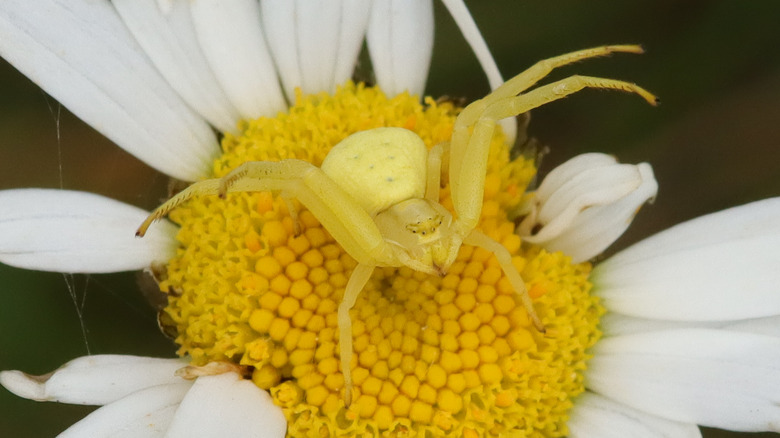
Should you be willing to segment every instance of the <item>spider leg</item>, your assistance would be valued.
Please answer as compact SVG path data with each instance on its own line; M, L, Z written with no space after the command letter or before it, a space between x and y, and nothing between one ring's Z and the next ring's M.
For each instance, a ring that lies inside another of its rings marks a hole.
M352 400L352 393L353 385L351 375L351 361L353 354L352 322L349 311L354 305L359 294L371 276L375 266L360 263L356 266L351 275L344 291L344 294L338 308L339 345L341 370L344 377L345 393L345 404L348 408Z
M515 292L519 297L522 303L534 325L539 332L544 333L545 329L543 324L534 309L533 304L523 280L520 274L512 263L511 259L511 255L505 247L480 231L474 230L464 239L464 243L483 248L493 253L511 284Z
M488 117L482 117L475 123L470 137L462 139L468 143L458 148L460 155L456 155L454 137L450 154L450 179L451 195L456 215L455 227L456 231L461 237L465 237L478 223L481 212L484 195L484 188L489 150L497 119Z
M634 93L640 96L653 106L658 105L658 99L653 94L633 83L611 79L586 76L575 75L537 88L519 96L506 98L496 101L485 108L482 117L498 120L520 114L548 103L568 96L586 88L611 89Z
M442 157L444 153L445 144L439 144L436 145L429 150L427 161L425 198L433 202L438 203L440 198Z
M645 52L640 45L608 45L576 51L539 61L529 68L508 80L485 97L473 103L482 102L475 106L470 105L461 112L456 123L460 126L467 127L474 123L480 116L485 107L498 100L508 97L516 96L529 88L548 75L554 69L591 58L609 55L618 52L640 54Z
M191 198L206 195L217 195L220 181L217 179L210 179L193 184L188 187L174 196L165 203L157 208L148 216L135 233L137 237L143 237L149 227L153 222L162 218L179 205Z
M296 237L301 234L301 225L299 217L297 208L291 196L285 192L281 192L280 195L284 202L289 214L290 214L293 224L293 232Z
M228 193L243 191L280 191L287 199L295 197L309 209L335 239L358 263L347 284L338 311L341 367L345 380L345 397L347 406L351 402L352 386L350 363L352 355L352 325L349 311L377 265L398 265L371 216L347 193L320 169L305 161L292 159L276 162L246 162L221 179L206 180L192 185L155 210L140 227L137 234L142 236L153 221L162 217L183 202L195 196L208 195L218 195L224 198Z
M152 222L163 217L181 203L195 196L210 195L218 195L223 198L229 192L281 191L287 196L296 198L311 211L334 238L357 262L369 264L379 262L391 265L394 261L385 257L389 252L382 236L372 218L354 199L332 180L320 169L305 161L292 159L275 162L246 162L221 179L211 179L194 184L172 198L153 212L143 223L136 234L141 237Z
M635 84L617 80L585 76L572 76L534 89L526 93L496 100L486 97L492 102L487 106L480 102L481 114L474 123L470 137L466 128L462 129L462 133L457 139L454 131L451 145L450 164L450 178L453 202L462 235L471 230L477 224L481 210L489 146L495 125L497 120L521 114L550 102L560 99L586 88L614 89L638 94L652 105L657 105L657 97Z
M451 144L451 155L449 172L453 187L457 186L461 172L475 175L479 173L461 169L464 164L468 167L476 166L482 169L482 162L462 158L467 156L465 149L475 147L487 147L487 143L483 146L477 146L469 140L469 129L477 124L482 119L487 108L507 99L513 98L530 87L549 74L553 69L583 60L619 52L640 54L644 51L639 45L611 45L586 49L569 53L540 61L523 72L512 78L482 99L476 101L467 106L459 115L454 126ZM535 106L531 106L524 110L510 113L498 119L515 116L547 102L543 101ZM452 195L454 204L459 204L460 193L454 189ZM644 94L640 93L647 99L651 95L643 90ZM474 179L463 179L470 185ZM638 92L635 88L627 91Z
M494 90L489 96L491 99L495 100L516 95L524 91L548 75L553 69L591 58L609 55L616 52L640 54L644 53L643 47L636 45L608 45L576 51L539 61L531 67L512 78Z
M246 162L222 179L221 193L236 191L256 191L281 190L288 196L296 198L313 213L323 226L345 250L349 254L360 263L391 262L382 257L386 244L382 235L371 217L354 199L319 168L303 160L290 159L277 162Z

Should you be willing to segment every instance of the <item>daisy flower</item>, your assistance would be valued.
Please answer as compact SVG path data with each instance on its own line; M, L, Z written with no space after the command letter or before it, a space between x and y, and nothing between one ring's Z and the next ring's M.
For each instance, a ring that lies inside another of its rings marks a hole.
M780 241L780 199L771 199L692 220L640 242L593 267L588 262L622 234L638 209L658 190L649 164L624 165L601 153L578 156L549 173L535 191L528 191L536 171L533 159L510 156L509 134L498 130L491 141L480 229L509 250L547 331L537 332L490 252L464 245L446 276L431 276L403 268L378 268L353 307L353 404L345 406L338 353L337 306L355 263L309 211L301 208L294 222L286 200L268 193L231 194L225 201L204 196L181 205L140 240L132 236L148 212L90 193L36 189L0 191L0 262L24 268L65 272L109 272L152 268L168 298L163 324L175 335L182 360L103 355L77 358L45 377L3 370L0 383L19 396L35 400L103 406L64 432L62 436L310 436L397 435L470 436L505 435L594 437L627 436L701 436L697 425L749 431L780 430L780 299L775 248ZM430 147L450 139L458 108L451 102L416 98L423 92L432 44L432 4L427 1L324 2L254 1L51 0L37 3L9 0L0 5L0 54L72 111L129 152L171 177L190 182L224 175L243 162L297 158L319 165L332 146L353 132L395 125L413 131ZM494 89L503 82L463 2L444 1L484 67ZM348 81L365 38L376 76L377 87ZM452 207L446 179L440 203Z

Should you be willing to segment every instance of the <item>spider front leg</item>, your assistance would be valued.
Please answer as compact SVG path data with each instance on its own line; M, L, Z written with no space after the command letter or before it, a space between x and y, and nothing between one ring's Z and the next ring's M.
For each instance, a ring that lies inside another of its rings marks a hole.
M519 96L502 99L493 103L484 110L482 117L494 120L499 120L521 114L550 102L564 98L586 88L610 89L628 92L637 94L653 106L657 105L659 101L653 94L633 83L611 79L595 77L575 75L537 88Z
M194 197L209 195L214 195L218 194L220 183L220 179L210 179L193 184L188 187L174 196L162 205L153 211L138 228L135 234L138 237L143 237L151 224L155 221L160 219L168 215L168 213L184 202Z
M490 144L497 121L522 114L550 102L564 98L586 88L609 89L618 90L637 94L654 106L659 102L656 96L636 84L612 79L575 75L534 89L526 93L515 96L503 97L501 93L496 94L492 93L481 100L471 104L458 116L453 133L450 158L450 178L452 189L453 205L464 230L469 230L476 226L481 212L482 196ZM472 107L480 112L471 124L468 124L473 115L463 115ZM468 128L473 128L469 137Z
M635 84L617 80L582 76L573 76L538 88L520 95L556 68L589 58L608 55L616 52L643 53L642 47L634 45L612 45L581 50L540 61L525 71L510 79L487 96L468 105L457 117L451 138L449 173L451 183L453 204L459 217L467 231L477 224L481 210L481 194L484 190L484 181L491 138L498 120L519 115L550 102L567 96L585 88L615 89L638 94L653 106L659 102L654 95Z
M613 53L626 53L641 54L645 52L639 45L609 45L580 50L539 61L529 68L502 84L484 98L474 102L463 110L457 120L453 135L453 142L464 147L467 143L468 127L474 124L481 116L487 106L501 99L516 96L531 87L550 73L556 68L564 66L587 59L596 57L607 56Z
M385 243L383 238L369 214L347 193L318 168L303 160L290 159L277 162L246 162L221 179L210 179L193 184L156 209L143 223L136 232L137 236L142 237L152 222L165 216L172 210L190 198L208 195L218 195L223 198L230 192L245 192L274 191L281 192L287 197L298 199L305 207L309 209L340 245L356 260L368 263L381 256Z
M396 260L385 257L389 252L383 237L370 215L347 193L320 169L307 162L292 159L278 162L249 162L243 164L221 179L206 180L192 185L172 198L152 213L136 232L142 237L152 222L163 217L180 204L195 196L216 195L225 198L228 193L235 192L280 191L286 197L298 199L313 214L350 256L357 260L358 264L348 282L338 309L340 353L341 366L345 381L345 400L348 407L352 396L352 383L350 365L352 354L352 325L349 312L371 275L375 266L393 264Z
M464 243L470 243L487 249L494 253L537 328L543 330L540 319L536 315L522 279L512 265L510 256L505 248L485 235L474 230L479 221L482 207L489 149L497 121L524 113L547 103L567 96L588 87L620 90L638 94L652 105L657 103L656 97L637 85L617 80L582 76L574 76L540 87L528 92L522 93L545 76L554 68L592 57L605 55L616 52L642 53L641 47L629 45L619 46L605 46L575 52L541 61L510 80L485 97L467 106L456 119L451 142L449 172L453 205L457 216L453 227L456 233L464 238Z

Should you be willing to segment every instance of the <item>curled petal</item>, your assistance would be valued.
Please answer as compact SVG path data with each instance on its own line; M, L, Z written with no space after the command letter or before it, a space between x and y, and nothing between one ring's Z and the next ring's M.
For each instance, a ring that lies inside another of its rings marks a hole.
M676 226L642 241L619 253L597 266L592 275L594 289L611 311L639 317L658 319L711 321L747 319L780 315L780 251L780 198L773 198L701 217Z
M614 165L618 162L615 157L607 154L599 153L586 153L574 157L550 171L536 190L536 196L542 199L547 199L551 196L562 186L582 172L593 169L606 168Z
M606 338L596 345L586 375L588 388L598 393L637 409L671 420L739 431L780 431L780 338L757 334L727 330L701 329L672 329Z
M547 199L537 199L541 203L537 219L543 225L540 231L530 237L530 241L536 243L551 240L571 228L573 224L585 210L591 207L607 205L618 201L634 191L641 185L642 180L641 175L636 166L615 164L609 167L585 170L561 186Z
M182 402L168 431L167 437L218 436L241 436L284 437L286 432L286 420L280 408L274 405L269 394L255 385L250 381L241 379L236 373L225 373L220 375L199 377Z
M616 402L594 393L586 392L577 398L571 411L570 418L568 425L571 438L622 438L626 437L639 438L701 438L701 433L696 424L675 422L646 413Z
M37 189L16 189L0 191L0 255L0 262L23 268L57 272L102 273L145 269L155 262L165 262L174 255L176 244L175 238L176 226L165 221L142 240L134 236L134 231L149 213L142 209L91 193L61 190Z
M38 401L51 401L74 404L103 405L113 402L139 390L153 386L180 383L182 379L175 376L175 371L186 364L180 360L116 355L97 355L78 358L67 363L52 373L42 376L31 376L19 371L0 371L0 383L10 391L21 397Z
M526 241L540 245L551 251L561 251L570 256L575 263L587 260L599 254L616 240L627 228L640 207L657 194L657 185L650 166L644 162L638 165L618 164L614 158L603 154L584 154L570 160L553 170L544 180L535 194L532 210L521 225L520 230Z
M429 69L433 43L433 6L431 0L376 0L373 4L367 34L368 47L378 84L389 97L408 91L409 94L422 96Z
M212 128L182 100L155 68L127 29L110 2L83 0L53 0L43 3L24 0L6 0L0 7L0 55L78 116L127 151L157 169L179 179L192 181L209 175L212 161L219 150Z

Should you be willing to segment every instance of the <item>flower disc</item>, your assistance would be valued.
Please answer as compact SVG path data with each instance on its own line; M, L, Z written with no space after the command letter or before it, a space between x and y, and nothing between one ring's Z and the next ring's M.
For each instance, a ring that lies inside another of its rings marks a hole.
M589 293L589 264L573 264L561 253L552 254L532 246L522 246L509 213L520 205L525 188L535 173L534 165L521 157L512 161L500 131L492 139L480 229L507 247L534 300L534 306L547 328L545 335L535 330L491 252L464 245L446 277L431 276L405 268L377 268L352 310L354 352L351 367L355 387L352 406L346 408L343 401L344 383L338 351L337 307L356 262L339 246L311 213L299 205L300 234L296 234L284 200L270 193L236 193L223 200L213 197L196 198L175 210L170 217L180 225L178 254L169 263L162 290L170 292L167 310L178 331L179 354L191 356L194 365L226 360L250 367L254 383L270 392L287 417L289 436L354 436L359 434L421 436L479 436L515 433L519 436L564 436L572 398L584 390L582 375L590 346L601 336L596 325L603 310ZM295 106L276 117L242 122L240 137L227 134L223 141L224 154L214 164L214 177L220 177L245 161L299 158L319 166L332 146L354 132L385 126L403 127L417 133L428 148L449 139L458 109L449 103L424 102L404 94L388 100L379 89L348 83L332 95L299 96ZM452 210L445 165L441 204Z

